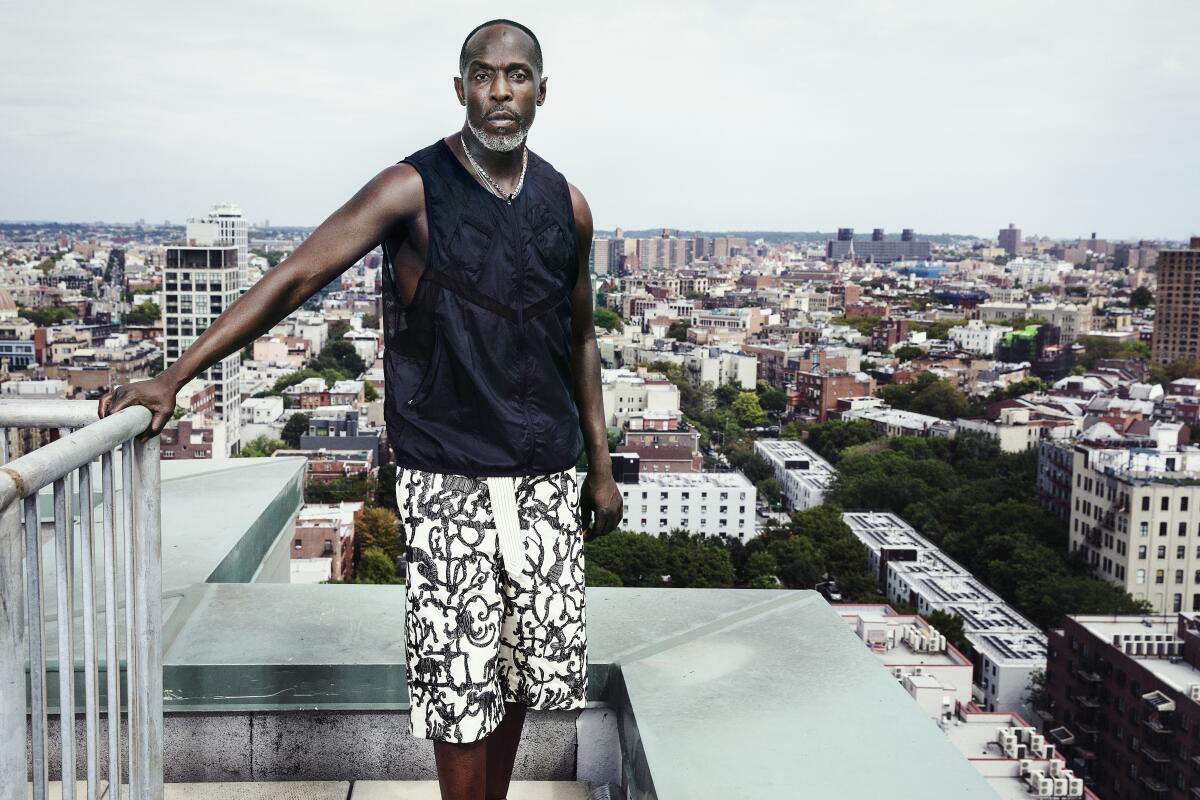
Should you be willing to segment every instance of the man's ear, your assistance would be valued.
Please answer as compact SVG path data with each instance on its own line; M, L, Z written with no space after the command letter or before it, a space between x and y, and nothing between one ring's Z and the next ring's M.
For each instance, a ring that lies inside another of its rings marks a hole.
M457 76L453 78L453 82L456 94L461 105L465 107L466 103L465 92L463 82L461 76Z
M537 96L536 105L541 106L545 100L548 77L542 77L539 83L538 98Z

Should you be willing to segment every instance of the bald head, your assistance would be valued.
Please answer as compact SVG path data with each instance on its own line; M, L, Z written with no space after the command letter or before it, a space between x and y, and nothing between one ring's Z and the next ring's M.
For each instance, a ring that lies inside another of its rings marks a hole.
M540 44L535 34L527 27L514 21L506 19L495 19L480 24L467 35L460 50L459 72L460 76L465 72L474 51L474 45L481 38L480 34L502 26L511 30L516 35L527 41L529 48L529 56L531 65L536 69L539 76L543 73L543 58Z

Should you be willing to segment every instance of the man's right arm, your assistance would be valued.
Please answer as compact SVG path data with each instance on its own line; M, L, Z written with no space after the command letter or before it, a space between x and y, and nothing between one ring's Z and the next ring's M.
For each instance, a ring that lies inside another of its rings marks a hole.
M423 209L423 187L417 171L406 163L385 168L319 226L295 251L229 306L170 367L153 379L115 388L100 399L99 412L101 418L133 404L148 407L154 415L146 436L159 434L175 410L175 398L180 388L196 375L257 339L375 247L397 225L410 224Z

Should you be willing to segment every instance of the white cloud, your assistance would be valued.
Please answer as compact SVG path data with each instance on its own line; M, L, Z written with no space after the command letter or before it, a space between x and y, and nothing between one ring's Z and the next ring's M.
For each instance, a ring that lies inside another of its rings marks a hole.
M1200 22L1200 6L1187 0L1138 5L1120 2L676 2L578 4L517 2L500 9L476 4L350 3L48 4L0 4L0 181L0 219L182 219L223 198L239 202L255 220L317 224L377 171L462 124L451 84L463 35L492 13L522 20L541 38L551 83L529 142L587 194L598 226L764 229L901 228L990 234L1011 220L1030 232L1181 238L1200 231L1194 198L1200 175L1200 60L1189 38Z

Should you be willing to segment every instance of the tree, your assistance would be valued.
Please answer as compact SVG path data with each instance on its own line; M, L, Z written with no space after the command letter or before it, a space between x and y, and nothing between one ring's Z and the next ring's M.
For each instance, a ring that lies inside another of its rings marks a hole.
M778 565L773 555L766 551L760 549L749 556L746 567L746 578L748 582L760 577L769 576L774 578L778 570Z
M1028 703L1030 707L1036 710L1046 710L1049 706L1050 695L1046 680L1046 672L1044 668L1038 668L1031 671L1023 698Z
M785 391L777 387L772 386L765 381L758 381L759 402L760 406L764 411L782 412L786 409L787 399L787 395Z
M677 535L668 538L668 566L671 587L709 588L730 588L734 586L735 574L728 550L718 537L691 536L680 528Z
M915 345L905 344L897 348L892 352L899 361L903 362L924 357L926 355L925 351Z
M913 397L910 409L915 412L949 420L958 418L966 414L968 404L967 398L947 381L939 380L919 390Z
M77 317L76 313L71 307L63 306L41 309L22 307L18 308L18 316L28 320L38 326L44 327L60 323Z
M317 357L310 362L310 368L319 372L332 370L336 373L338 378L350 378L359 376L365 371L366 365L352 343L343 339L329 341Z
M327 334L327 341L331 342L336 340L340 340L351 330L351 326L349 322L345 320L337 320L329 324Z
M739 425L745 428L763 426L766 422L766 416L761 407L756 393L748 391L743 391L735 398L731 406Z
M161 311L159 306L152 301L147 300L134 307L128 314L124 315L123 321L125 324L139 326L148 326L157 324L161 318Z
M811 540L800 536L793 535L773 540L768 545L768 551L777 564L777 575L785 587L792 589L810 589L823 578L822 558Z
M284 442L263 434L243 446L236 457L270 457L275 451L284 447Z
M363 550L354 575L354 582L360 584L400 584L404 581L399 577L394 562L382 549L375 547L370 547Z
M379 399L379 394L374 385L370 381L365 381L363 386L364 390L364 400L367 402L372 402Z
M588 586L607 586L618 587L622 586L619 576L615 573L598 565L594 564L589 561L585 561L585 584Z
M779 501L783 495L783 489L779 480L772 476L756 483L757 492L759 497L773 504Z
M687 332L691 325L690 320L679 320L674 322L669 326L667 336L679 341L687 341Z
M662 576L668 572L668 556L666 544L655 537L644 534L632 533L618 529L585 544L585 562L604 568L617 575L623 586L638 587L661 587L665 584Z
M302 435L307 435L311 415L303 413L295 413L290 416L281 433L281 438L286 445L291 449L295 449L299 448L299 440Z
M374 504L379 507L385 508L398 514L396 499L397 466L394 462L380 465L377 476Z
M831 463L836 464L845 449L876 440L881 437L870 424L863 420L834 420L808 426L808 435L806 443L822 457Z
M1130 294L1130 306L1134 308L1146 308L1154 304L1154 298L1152 293L1147 287L1139 287Z
M615 328L619 330L623 327L619 316L611 310L606 308L596 308L594 312L594 322L596 326L611 332Z
M365 476L352 475L329 480L310 480L306 483L305 494L306 502L313 503L367 502L376 494L376 482Z
M377 548L386 554L393 563L404 555L404 542L400 534L400 521L396 514L387 509L369 506L363 509L355 526L356 545L360 554L371 548Z
M1035 376L1031 376L1006 387L1001 396L1006 399L1021 397L1025 395L1045 391L1046 385L1043 380Z

